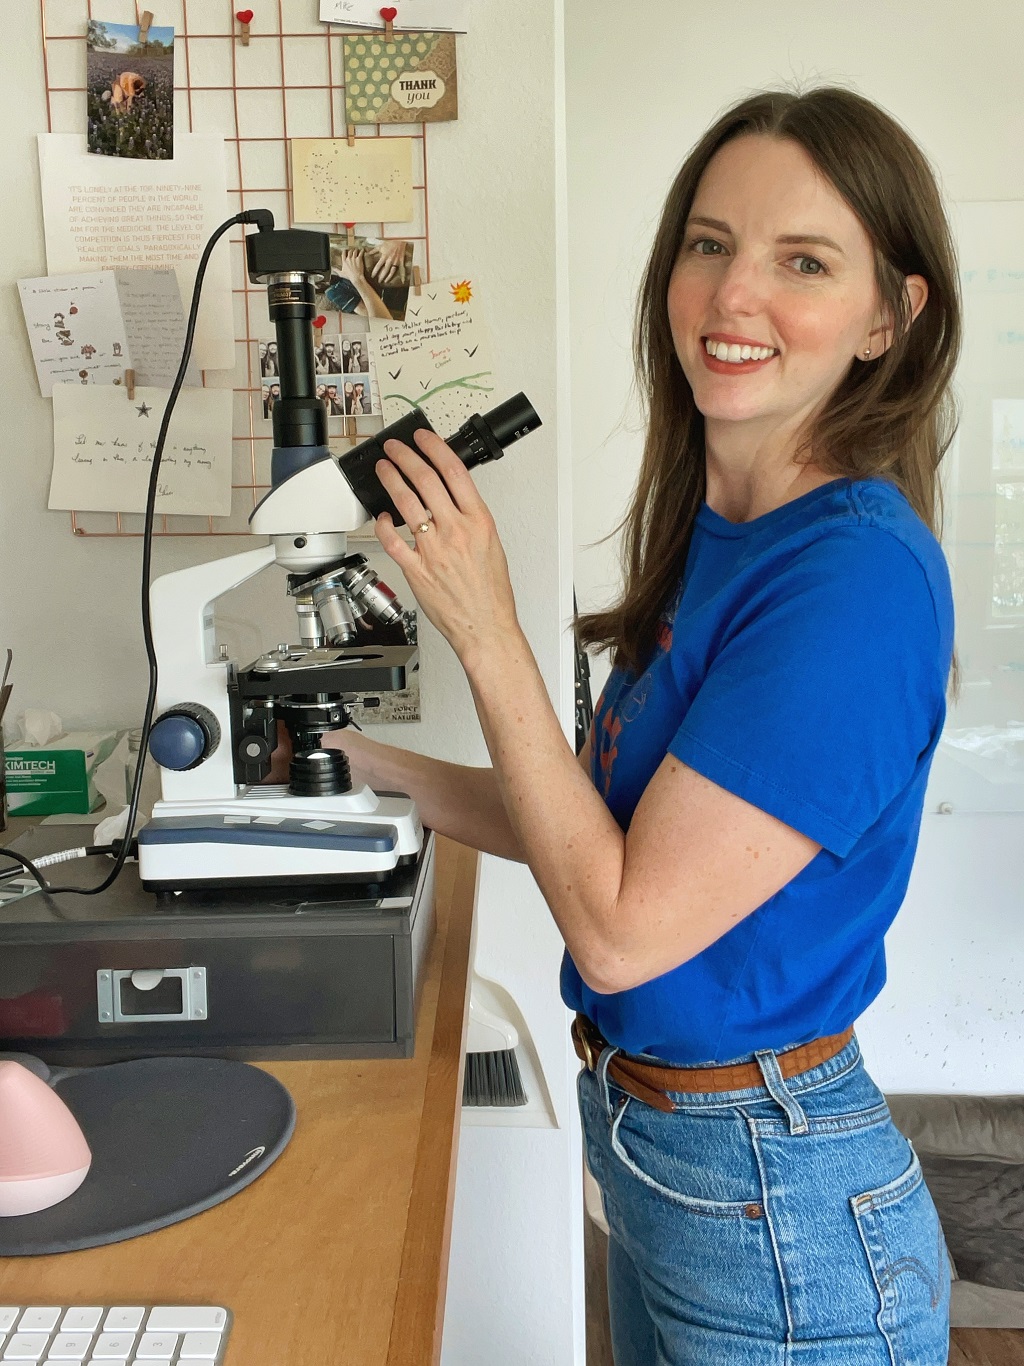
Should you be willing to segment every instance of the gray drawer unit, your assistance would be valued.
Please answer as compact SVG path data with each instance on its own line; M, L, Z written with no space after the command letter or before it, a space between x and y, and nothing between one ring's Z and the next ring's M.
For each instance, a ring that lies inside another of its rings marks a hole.
M416 1011L434 925L434 837L428 832L420 858L379 886L280 887L154 895L141 888L136 867L128 864L112 888L97 896L34 894L0 906L0 1050L32 1053L52 1064L75 1066L149 1056L198 1054L247 1060L409 1057L413 1052ZM18 840L16 848L30 858L87 841L80 827L37 827ZM47 870L63 884L93 885L101 879L102 862L93 858Z

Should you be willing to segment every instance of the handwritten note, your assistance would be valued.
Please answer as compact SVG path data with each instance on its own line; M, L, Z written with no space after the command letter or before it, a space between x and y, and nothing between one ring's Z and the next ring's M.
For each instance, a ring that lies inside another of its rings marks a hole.
M126 370L133 369L138 384L170 386L177 371L185 332L185 319L175 272L169 269L149 271L106 271L89 274L45 277L19 281L19 290L41 393L48 398L55 383L120 383ZM197 368L192 367L186 381L195 384L202 382Z
M295 139L291 141L294 220L301 223L360 222L408 222L413 214L412 183L412 143L410 138L358 138L351 147L345 139Z
M190 302L198 261L208 237L228 216L223 139L212 135L177 133L173 160L140 160L89 154L85 134L41 134L38 141L47 265L50 275L114 268L173 267L178 278L180 298ZM213 251L205 279L192 359L200 369L231 368L234 364L234 330L227 234Z
M55 383L111 383L123 378L125 369L130 368L127 338L113 271L92 274L45 277L19 281L19 292L41 394L48 398Z
M59 384L53 386L54 432L54 461L48 506L56 510L144 512L155 445L169 391L137 386L134 401L128 399L126 391L112 386ZM173 414L161 463L156 511L169 514L228 515L231 503L231 448L232 390L202 388L181 390Z
M396 0L394 26L397 31L421 31L429 30L464 33L469 31L469 0ZM320 21L358 28L383 30L384 24L378 0L320 0Z
M415 406L423 409L436 427L446 435L458 428L468 417L488 407L493 389L493 366L486 326L481 314L479 288L472 280L454 278L424 285L420 297L410 297L405 322L370 319L370 341L385 422L392 422Z

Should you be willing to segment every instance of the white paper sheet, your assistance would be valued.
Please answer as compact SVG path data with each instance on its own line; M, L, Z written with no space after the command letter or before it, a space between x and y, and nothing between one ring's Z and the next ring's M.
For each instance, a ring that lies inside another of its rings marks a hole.
M469 31L470 0L393 0L393 7L398 11L393 23L396 31L428 31L464 33ZM322 22L338 24L350 28L383 30L385 26L380 10L379 0L320 0L320 18Z
M420 296L410 295L404 322L370 319L370 342L385 422L392 422L415 407L422 408L440 433L450 435L471 416L493 405L494 378L488 333L481 311L479 286L472 280L456 277L423 285Z
M177 133L173 160L138 160L89 154L84 134L40 134L38 140L47 267L50 275L114 268L174 267L182 300L190 302L199 258L209 236L231 214L227 201L223 139L211 135ZM213 252L205 277L193 355L194 364L205 369L231 368L235 363L228 237L227 233Z
M41 394L49 398L54 384L64 383L109 384L123 378L124 371L131 366L127 338L113 271L19 280L19 293Z
M292 139L291 144L293 199L293 216L297 223L364 222L409 222L412 217L412 139L403 137L358 138L351 147L345 139Z
M136 386L134 402L121 387L56 383L53 388L54 430L54 462L48 507L56 510L144 512L154 449L169 390ZM168 514L229 515L231 503L231 450L232 390L202 388L181 390L175 406L161 463L156 511Z
M185 332L185 318L175 271L169 269L146 271L103 271L87 274L43 277L19 281L19 291L41 393L48 398L55 383L113 383L121 381L126 370L133 369L138 385L170 386L177 371ZM198 369L192 365L186 381L195 385L201 382Z
M116 285L137 384L169 388L177 373L184 343L186 320L176 275L173 269L115 272ZM201 382L199 368L193 360L186 375L186 382L197 385Z

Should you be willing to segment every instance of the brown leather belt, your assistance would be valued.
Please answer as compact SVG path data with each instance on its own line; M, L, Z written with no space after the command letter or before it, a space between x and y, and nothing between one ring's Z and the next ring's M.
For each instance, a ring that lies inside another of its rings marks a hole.
M676 1108L667 1093L716 1093L764 1086L764 1076L756 1062L694 1068L676 1068L666 1065L645 1063L617 1052L609 1063L608 1074L613 1082L632 1096L664 1112L672 1113ZM853 1025L841 1034L819 1038L776 1055L782 1075L786 1079L817 1066L835 1056L854 1037ZM588 1017L577 1013L571 1031L576 1053L591 1071L595 1070L600 1055L609 1045Z

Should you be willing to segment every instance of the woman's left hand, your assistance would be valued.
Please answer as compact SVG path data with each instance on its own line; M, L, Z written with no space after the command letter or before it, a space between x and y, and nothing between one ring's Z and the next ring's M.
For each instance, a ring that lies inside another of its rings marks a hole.
M453 647L464 667L480 652L508 642L520 633L506 559L491 515L461 460L436 433L420 430L414 435L422 455L398 440L388 440L384 448L388 458L376 464L377 477L414 534L413 548L400 537L388 512L376 518L376 533L383 549L401 569L422 610Z

